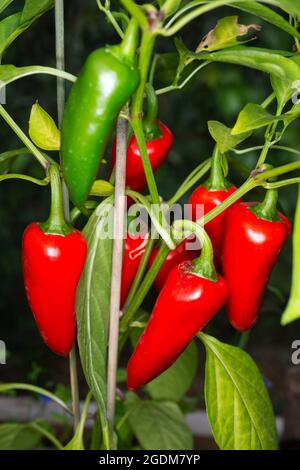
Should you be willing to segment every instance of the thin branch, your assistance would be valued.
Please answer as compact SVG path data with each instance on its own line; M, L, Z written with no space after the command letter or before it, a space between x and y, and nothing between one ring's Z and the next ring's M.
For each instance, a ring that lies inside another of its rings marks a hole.
M64 71L65 67L64 24L64 0L55 0L55 13L56 59L56 63L57 69ZM79 423L80 417L79 398L76 353L75 346L69 356L70 380L72 395L72 406L74 417L74 430L76 430ZM63 78L57 78L57 102L59 126L61 126L63 116L65 100L65 84ZM67 187L63 181L63 196L64 212L66 220L70 220L69 197Z
M121 283L123 252L125 208L126 199L125 194L126 164L127 138L127 130L128 126L127 121L119 116L117 128L116 176L115 197L114 220L114 240L112 266L111 298L110 307L109 345L108 358L107 391L107 416L109 423L111 433L114 427L115 417L116 385L116 378L118 355L119 325L120 317L120 305Z

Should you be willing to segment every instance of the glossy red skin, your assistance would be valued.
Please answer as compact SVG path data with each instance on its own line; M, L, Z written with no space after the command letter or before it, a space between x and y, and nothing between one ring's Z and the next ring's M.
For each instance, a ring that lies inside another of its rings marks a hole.
M197 205L203 204L204 215L208 214L212 210L219 205L232 194L236 191L236 187L234 186L229 187L228 190L208 190L205 186L201 186L190 196L189 204L191 204L192 218L195 222L197 218ZM226 210L204 226L212 242L216 258L219 257L221 253L223 241L226 214ZM216 259L215 260L218 265L218 260Z
M124 305L137 272L141 262L145 249L145 245L146 237L141 233L135 235L127 234L127 237L125 241L123 258L122 273L121 294L121 298L120 303L122 308Z
M77 286L84 266L87 250L86 241L80 232L76 230L66 236L45 233L36 222L27 227L23 235L22 258L24 282L28 300L40 333L48 347L54 352L65 357L73 347L76 333L75 299Z
M270 221L258 218L249 208L257 203L241 203L231 207L227 214L222 257L223 273L230 287L230 294L227 308L229 320L233 327L240 331L249 329L256 323L259 313L262 299L271 273L280 252L291 231L291 223L284 215L278 213L279 221Z
M200 247L191 249L191 244L195 242L196 238L197 237L193 237L193 239L187 239L182 241L175 249L170 251L154 282L154 285L157 291L161 291L165 284L168 276L172 269L179 264L184 261L188 261L194 259L200 255ZM154 262L159 251L159 247L154 247L150 257L148 266L150 270L150 268Z
M141 192L146 185L146 180L141 157L135 136L132 136L129 141L127 150L126 171L126 186L129 186L133 191ZM146 142L147 150L151 165L154 172L163 164L173 144L173 135L166 125L159 121L158 122L162 133L162 137ZM112 158L111 169L114 167L116 159L116 141L114 141L112 152Z
M159 295L148 324L138 343L137 347L130 359L127 370L127 384L129 390L135 390L149 382L169 368L180 355L194 337L211 319L226 302L228 298L228 284L220 275L215 283L192 273L194 267L192 261L186 261L173 268L164 287Z

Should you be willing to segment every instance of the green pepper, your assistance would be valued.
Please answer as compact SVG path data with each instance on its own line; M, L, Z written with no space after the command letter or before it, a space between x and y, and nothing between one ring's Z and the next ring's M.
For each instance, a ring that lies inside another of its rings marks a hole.
M87 59L71 91L67 101L62 124L62 145L61 152L63 176L67 184L72 202L78 207L82 207L89 193L95 179L111 133L119 113L128 100L138 87L140 79L139 72L135 64L135 54L137 42L138 27L134 19L130 21L123 40L120 45L105 47L92 52Z

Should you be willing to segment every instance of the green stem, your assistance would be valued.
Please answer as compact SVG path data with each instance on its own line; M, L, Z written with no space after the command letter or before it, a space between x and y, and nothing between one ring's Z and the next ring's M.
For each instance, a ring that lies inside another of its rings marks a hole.
M169 199L168 204L170 207L177 203L203 176L208 172L211 166L211 159L209 159L199 165L186 179L170 200Z
M158 101L156 93L153 87L150 83L147 83L145 89L147 97L147 112L145 117L143 120L143 126L145 137L146 142L156 139L161 138L162 134L161 129L157 121L158 111Z
M107 17L110 22L120 37L123 38L124 36L124 34L118 23L111 12L110 9L102 5L101 0L96 0L99 10L103 12Z
M127 308L131 303L135 297L135 296L143 278L146 271L151 253L153 249L155 243L155 239L151 238L148 242L137 272L136 276L129 292L125 305L123 309L123 313L126 313Z
M191 2L190 2L181 9L174 14L169 21L165 26L166 29L169 29L172 24L181 16L187 11L199 5L202 5L206 3L206 1L193 1Z
M224 175L222 164L222 160L223 156L220 152L216 143L214 150L212 158L211 169L210 175L206 183L204 183L205 187L210 190L227 190L230 185L226 179Z
M193 260L194 268L193 273L198 275L211 281L216 282L218 279L214 264L214 256L212 244L210 239L203 227L196 223L191 221L185 220L179 220L173 223L173 229L175 233L179 231L181 232L181 239L185 238L188 235L186 233L182 233L182 231L187 231L195 234L201 243L201 253L198 258Z
M250 334L251 330L246 330L248 331L244 331L240 336L239 342L238 343L238 347L242 349L246 349L245 348L249 340L250 336Z
M46 233L50 233L57 234L65 236L73 231L72 227L71 227L66 223L64 213L63 206L62 183L60 175L59 167L56 165L51 165L49 168L49 173L51 188L51 206L50 215L47 221L41 225L42 230Z
M300 169L300 161L295 161L297 162L292 162L273 169L262 172L255 175L255 180L260 184L265 181L271 178L272 178Z
M86 213L83 214L80 209L79 209L76 207L74 207L71 212L70 217L70 221L72 225L73 227L80 216L81 215L85 215L86 217ZM84 208L90 215L99 204L97 201L94 201L90 200L92 201L88 201L84 204Z
M121 2L126 9L138 22L141 28L145 30L148 26L148 23L147 18L141 7L136 4L133 0L121 0Z
M141 156L143 166L149 190L153 204L160 204L160 199L153 172L150 161L148 156L142 122L142 115L144 95L153 48L155 40L155 35L148 32L144 32L141 45L139 66L141 77L140 85L133 99L132 108L132 120L131 122L134 133L136 137Z
M200 7L189 13L179 20L171 27L168 29L161 29L157 30L157 33L163 36L171 36L177 33L181 29L195 19L201 15L207 12L217 8L224 5L228 5L232 3L238 2L238 0L228 0L226 1L222 0L218 0L220 1L210 2Z
M147 113L144 119L144 125L151 125L155 123L156 123L158 114L158 101L156 93L153 87L150 83L146 83L145 89L147 96Z
M276 97L275 92L273 92L273 93L269 95L261 105L264 109L268 108L271 103L273 102Z
M148 271L135 297L132 302L129 306L126 314L122 317L120 325L120 331L121 335L126 335L127 329L130 324L136 313L140 307L145 297L149 291L157 275L169 253L169 248L164 244L160 249L151 267Z
M49 183L49 179L48 177L42 180L36 179L36 178L21 174L15 174L11 173L11 174L0 175L0 182L2 181L14 179L18 179L31 182L40 186L47 186Z
M278 190L274 189L269 189L271 190L267 190L267 191L264 201L251 209L254 214L259 218L271 221L277 220L278 218L277 204L278 200Z
M80 409L79 402L80 404L79 395L78 379L77 368L77 361L75 345L70 352L69 357L70 382L72 395L72 399L73 421L73 427L75 431L79 423L80 417Z
M21 383L7 383L5 384L0 384L0 393L10 392L13 390L17 390L28 391L48 398L57 404L63 409L70 415L72 415L72 412L68 407L64 401L59 398L55 395L40 387L35 386L33 385Z
M287 180L282 180L278 182L274 183L262 183L261 185L266 189L277 189L294 184L296 184L300 183L300 177L294 177L296 178L285 179Z
M227 198L218 206L204 216L197 220L197 223L201 225L206 224L222 213L225 209L229 208L232 204L236 202L241 198L247 193L259 185L256 181L250 178L232 194Z
M206 61L202 63L194 70L179 84L173 84L169 86L156 90L156 94L159 95L169 92L183 89L186 85L198 72L212 62Z
M137 21L133 18L134 19L131 19L128 25L123 39L120 45L120 47L121 53L124 59L130 64L134 64L135 60L136 50L138 38L138 25Z
M47 431L44 427L35 422L33 422L28 425L28 426L38 432L46 438L59 450L63 450L64 448L62 445L51 432Z
M162 211L161 204L157 205L151 205L147 198L136 192L131 190L127 190L126 194L132 198L135 202L144 206L148 213L154 226L161 237L171 250L175 248L175 245L171 235L170 234L169 227Z
M35 146L31 141L16 123L7 112L1 104L0 107L0 114L3 118L16 134L24 144L26 146L39 162L45 170L47 170L49 165L49 163L45 157Z

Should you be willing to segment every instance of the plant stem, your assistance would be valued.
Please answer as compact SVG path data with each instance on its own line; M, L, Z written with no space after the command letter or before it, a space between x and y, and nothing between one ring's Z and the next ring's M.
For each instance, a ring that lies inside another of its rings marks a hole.
M52 393L40 387L35 386L30 384L20 383L7 383L3 384L0 384L0 393L10 392L13 390L17 390L28 391L48 398L52 401L57 404L65 411L69 414L71 415L72 413L70 409L68 407L65 402Z
M116 379L118 356L119 325L120 313L120 304L121 282L123 251L125 229L124 225L125 219L125 206L126 202L125 193L126 167L127 135L127 121L119 116L117 128L116 173L115 199L114 220L114 240L112 266L111 298L110 307L109 345L108 356L107 393L107 416L110 428L111 435L114 429L115 415L116 385Z
M57 164L54 164L49 167L49 175L51 187L51 204L50 215L47 221L41 224L41 228L47 233L60 234L65 236L72 232L73 230L70 225L67 224L65 220L63 208L62 193L62 183L60 174L60 170Z
M214 256L212 244L210 239L203 227L199 224L188 220L179 220L173 223L173 228L174 232L181 231L181 240L191 234L182 233L182 231L187 231L195 234L199 240L201 244L201 253L198 258L193 260L194 268L192 272L197 275L210 280L215 283L218 279L214 264Z
M126 315L123 316L121 320L120 331L122 335L126 335L128 327L137 311L141 305L145 297L149 291L155 279L157 274L162 266L170 251L168 247L164 244L160 249L151 267L147 273L134 299L127 309Z
M190 174L180 187L176 192L172 198L168 201L168 205L171 207L176 203L195 185L209 170L211 166L211 159L209 159L204 162L197 167L196 172L194 171Z
M136 275L133 283L129 292L125 305L123 309L123 313L126 312L127 308L131 303L135 297L137 291L144 276L153 247L155 243L155 240L156 239L152 238L148 240L146 248L141 261Z
M56 66L58 70L65 71L64 36L64 0L55 0L55 18L56 50ZM58 118L59 128L61 125L64 108L65 98L65 84L63 78L57 77L57 102Z
M228 1L221 0L216 1L210 1L209 3L199 7L187 14L182 18L176 22L173 26L168 29L161 29L157 30L157 33L163 36L171 36L177 33L181 29L189 23L201 15L207 12L217 8L224 5L229 5L233 3L238 2L238 0L226 0Z
M160 204L160 200L153 172L147 151L142 122L143 104L145 89L148 77L148 73L153 49L155 37L152 33L144 32L141 45L139 66L141 77L140 85L134 97L132 105L132 119L131 124L136 137L141 156L143 166L149 190L153 204Z
M7 123L24 144L30 151L35 157L46 171L47 171L49 164L49 163L45 157L35 146L27 136L16 123L7 112L1 104L0 106L0 114Z
M147 18L145 14L139 5L138 5L132 0L121 0L121 2L126 9L138 22L142 29L146 29L148 27L148 23Z
M292 178L284 180L279 181L275 183L262 183L263 188L268 189L276 189L284 187L292 184L296 184L300 183L300 177L294 177L296 178Z
M246 349L245 348L249 340L250 334L250 330L246 330L248 331L244 331L240 336L239 342L238 343L238 347L242 349Z
M56 66L58 70L65 71L65 38L64 29L64 0L55 0L55 31L56 53ZM69 367L71 391L72 395L73 423L74 432L76 431L80 418L79 395L76 350L74 346L69 355ZM61 77L57 77L57 105L59 128L61 124L63 116L65 100L65 86L64 81ZM64 181L62 181L62 194L64 215L67 222L69 222L70 218L69 197L68 190Z
M77 360L75 346L71 351L69 355L69 361L70 381L72 397L73 422L73 429L76 430L79 423L80 418L79 397L78 381L77 366Z
M199 66L179 84L175 84L156 90L156 94L159 95L169 92L177 90L180 90L185 87L188 82L202 69L206 66L211 63L210 61L206 61L202 63Z
M110 9L102 5L101 0L96 0L99 10L103 12L105 14L117 33L120 37L121 38L125 37L124 36L124 33L116 20L110 10Z
M9 173L11 174L0 175L0 182L2 181L14 179L18 179L31 182L40 186L47 186L49 183L49 179L48 177L42 180L36 179L36 178L21 174L15 174Z
M50 441L58 450L62 450L64 449L62 445L56 438L52 433L47 430L42 426L35 422L33 422L28 425L31 429L37 430L36 431L38 432Z

